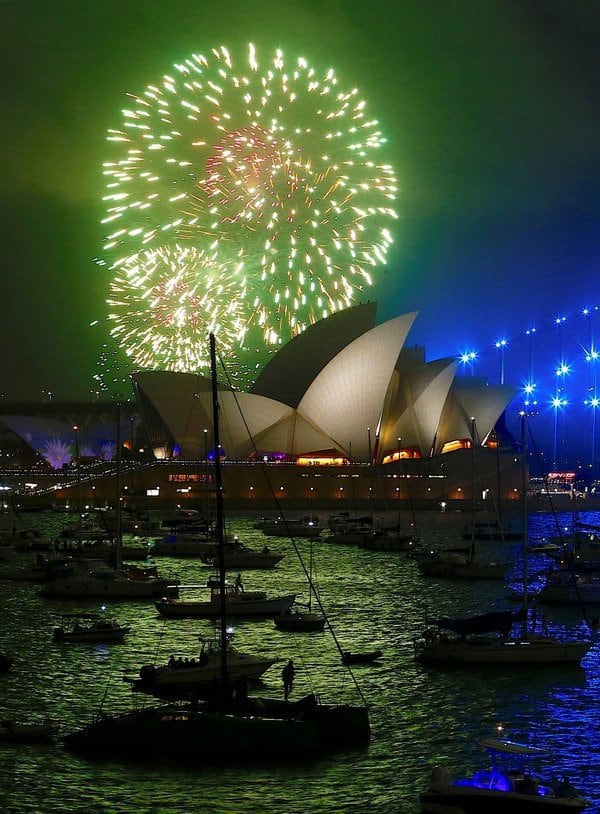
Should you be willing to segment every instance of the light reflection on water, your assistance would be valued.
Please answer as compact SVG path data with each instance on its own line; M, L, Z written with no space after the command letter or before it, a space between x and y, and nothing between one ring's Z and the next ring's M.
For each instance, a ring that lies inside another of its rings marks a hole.
M383 649L381 666L353 668L371 710L372 740L367 749L326 756L302 766L193 768L162 761L147 764L87 761L66 752L58 745L0 748L0 808L6 812L57 812L138 814L142 812L268 812L272 814L344 812L418 812L418 792L426 786L431 766L442 761L461 773L485 757L476 742L502 721L509 736L545 746L560 757L559 764L593 803L600 806L600 782L597 776L600 685L597 644L586 657L582 668L439 670L417 666L413 660L412 640L427 613L464 615L511 606L506 585L484 581L476 583L423 579L412 560L392 552L370 552L320 541L315 544L316 579L326 609L343 649ZM16 657L12 672L0 677L1 717L48 716L59 719L65 732L89 720L103 698L106 710L125 709L144 702L144 696L133 696L122 677L136 675L142 663L166 661L170 653L195 656L198 635L211 633L211 623L195 619L162 620L150 602L113 602L109 610L133 628L125 643L100 646L54 644L50 635L62 612L95 608L97 604L53 601L38 598L36 585L0 580L2 637L0 647ZM357 700L354 687L327 632L294 636L276 630L271 619L235 622L237 645L247 651L262 649L282 660L292 657L298 669L294 696L315 690L326 700ZM269 547L287 554L277 570L244 572L245 588L265 588L270 595L294 590L304 602L309 594L299 565L285 540L269 538ZM465 516L421 514L417 518L418 531L424 542L459 544ZM176 572L185 583L203 583L210 571L193 560L157 559L161 571ZM482 543L481 557L509 557L513 576L521 574L520 543ZM550 629L577 628L580 634L587 632L577 608L547 608ZM266 541L249 516L229 519L228 528L248 544L262 547ZM534 537L553 535L554 519L546 515L531 515L530 529ZM260 691L282 695L279 663L266 673ZM32 517L32 525L56 526L65 516ZM600 514L591 514L585 520L600 525ZM306 555L310 544L300 539L299 546ZM540 556L531 565L541 567Z

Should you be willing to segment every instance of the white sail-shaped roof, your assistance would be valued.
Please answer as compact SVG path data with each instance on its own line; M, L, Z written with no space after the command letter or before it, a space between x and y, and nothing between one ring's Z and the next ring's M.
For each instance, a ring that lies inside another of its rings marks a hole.
M344 348L357 337L373 328L375 322L377 303L369 303L343 310L319 321L284 345L268 363L251 389L252 393L279 400L293 407L297 407L308 388L326 365Z
M426 364L424 348L404 349L399 358L386 403L379 441L379 460L383 458L387 451L398 447L400 438L402 448L417 448L423 457L429 456L435 441L443 408L456 371L456 361L451 358L436 360Z
M196 374L165 371L143 371L133 374L132 378L156 410L180 450L182 457L193 459L202 458L204 454L204 445L203 430L212 426L212 411L210 401L208 411L199 396L211 391L211 383L209 379Z
M480 380L463 379L454 381L442 413L436 445L435 454L440 453L445 443L472 437L472 423L475 418L476 436L475 443L483 443L493 428L496 422L509 403L518 392L518 388L510 385L487 385Z
M268 398L252 394L219 389L218 395L220 422L220 443L228 459L240 460L249 456L254 447L253 440L266 430L292 415L294 411L289 406ZM204 410L212 415L212 393L201 393L198 399ZM209 424L209 443L214 449L214 441L212 435L212 418Z
M373 446L378 427L388 386L400 352L416 316L414 312L390 320L372 329L353 341L333 358L314 380L298 406L298 413L336 440L339 447L355 460L369 460L369 435Z
M293 414L267 429L264 433L258 435L255 439L255 445L258 449L266 452L273 451L282 451L288 454L296 456L312 453L324 450L338 449L334 440L322 432L294 410Z

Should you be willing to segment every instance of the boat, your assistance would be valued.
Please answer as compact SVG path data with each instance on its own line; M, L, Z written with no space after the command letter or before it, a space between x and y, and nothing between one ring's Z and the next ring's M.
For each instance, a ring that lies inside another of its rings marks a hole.
M14 581L44 582L59 573L66 570L71 566L72 558L65 556L38 553L36 557L35 561L23 564L16 568L3 571L2 575L2 579Z
M539 602L551 604L600 604L600 576L597 572L587 573L580 573L557 570L548 574L545 582L537 595Z
M226 569L266 569L275 567L285 556L272 551L266 546L261 550L252 549L242 544L235 538L234 541L225 543L224 558ZM217 565L218 555L214 547L212 551L200 555L200 559L204 564L213 566Z
M13 545L16 551L30 551L34 552L41 551L54 551L54 541L51 539L42 535L38 529L32 528L26 528L24 529L16 530L13 536Z
M369 740L369 724L363 708L337 704L325 704L311 694L294 702L250 697L236 706L235 700L228 704L197 701L168 703L113 715L101 713L88 725L65 736L64 743L68 749L97 757L103 756L113 760L116 755L128 758L141 756L164 756L197 761L202 765L224 758L228 761L238 760L246 764L268 758L279 763L299 759L306 761L334 748L361 744Z
M112 598L151 599L163 596L177 596L178 586L176 581L159 576L155 565L146 568L133 565L125 565L118 568L109 567L103 560L90 560L83 559L70 561L66 569L45 582L39 592L41 596L48 598Z
M219 682L221 669L221 638L206 638L200 635L201 648L197 658L186 658L171 656L166 665L158 666L149 664L141 667L139 677L131 682L133 689L166 699L184 699L192 696L200 697L214 691L215 684ZM269 658L241 652L232 644L233 634L228 633L227 642L227 669L229 677L235 688L236 682L257 680L276 662L276 658Z
M224 587L224 603L227 616L276 616L284 613L291 608L295 598L295 593L276 597L269 597L265 591L240 590L239 586L227 583ZM168 617L203 617L212 618L220 616L222 611L221 588L215 581L209 580L209 586L210 594L208 599L190 599L171 597L163 597L154 603L156 608L160 615ZM186 586L182 586L182 591L186 591Z
M179 509L172 513L162 518L161 526L164 528L175 529L187 529L196 530L201 529L206 532L212 524L208 517L202 514L199 510L193 509Z
M274 623L279 630L287 632L318 632L323 631L325 624L325 618L321 615L314 612L309 608L305 610L298 606L295 608L291 608L275 618Z
M381 650L377 649L378 650L366 651L342 651L342 661L346 664L371 664L375 663L381 658L383 654Z
M46 741L53 740L58 733L59 728L57 723L48 719L40 722L35 722L23 723L5 719L0 721L0 739L17 742L27 742Z
M523 544L522 607L516 612L502 610L489 612L465 618L445 618L431 620L414 640L414 654L417 661L429 665L484 664L503 665L520 665L579 664L591 647L591 641L579 640L562 640L548 634L543 623L539 633L537 614L530 613L529 598L526 489L527 479L525 456L525 434L524 417L522 417L521 439L522 455L522 478Z
M207 554L213 554L216 549L216 542L204 534L197 532L173 532L154 540L152 551L153 556L178 557L200 557Z
M355 517L351 517L349 512L342 512L329 518L328 525L329 533L325 538L327 542L349 545L360 545L368 534L373 533L376 529L374 525L373 518L369 516Z
M265 521L262 525L262 530L264 534L268 536L287 537L302 537L306 538L319 537L323 530L318 518L314 516L305 516L305 517L293 519L280 518L272 521Z
M82 548L72 551L75 556L79 555L85 558L97 559L101 559L109 563L113 563L117 560L116 545L114 541L98 541L94 542L84 543ZM121 543L120 550L120 555L122 560L133 561L143 561L149 559L151 552L151 545L137 541L129 544Z
M371 533L371 528L362 528L359 526L353 527L349 525L346 527L337 527L336 531L332 531L323 539L329 543L347 545L360 545L364 540L366 535Z
M304 761L327 749L365 743L371 737L367 706L336 703L327 704L311 694L295 702L261 697L251 698L244 693L234 694L227 664L227 625L228 606L223 557L219 559L219 619L221 671L214 695L210 699L185 701L145 707L125 713L107 714L102 709L88 725L68 734L64 739L66 748L112 759L118 754L130 757L145 754L156 756L180 757L197 761L204 765L211 760L261 760L267 757L279 761L295 758ZM219 408L216 369L215 337L211 333L210 342L214 445L219 448ZM217 535L219 550L223 551L224 535L223 488L219 455L215 457L215 489L217 512Z
M107 619L96 613L75 613L62 615L62 625L53 628L53 641L58 642L74 642L81 643L88 642L92 643L117 642L123 641L124 637L131 631L130 626L119 624L116 620Z
M506 740L487 738L479 742L488 752L491 766L483 770L476 771L469 777L451 780L447 767L437 766L433 768L429 788L420 795L421 814L503 814L507 812L514 814L574 814L590 808L590 803L578 795L566 778L561 784L554 780L543 780L532 768L535 760L546 755L545 750Z
M309 599L307 607L303 608L297 602L295 609L289 608L282 614L274 619L274 624L279 630L287 632L318 632L323 631L326 621L324 613L315 613L312 608L313 595L317 604L320 606L318 595L315 589L313 578L313 566L314 562L313 553L313 540L311 537L310 542L310 548L309 567L306 575L308 580L309 588Z
M379 529L364 534L361 541L358 543L358 547L362 549L378 551L396 551L408 553L414 551L419 542L418 536L410 533L404 533L399 530L393 530Z
M507 611L495 611L464 618L443 618L429 621L426 627L414 640L415 660L426 665L445 666L466 664L473 665L520 665L579 664L591 647L591 642L563 640L527 629L518 629L528 621L524 609L517 612Z
M367 515L358 517L356 516L352 517L348 511L344 511L329 517L328 524L328 528L334 533L348 529L364 531L369 531L373 529L373 516Z
M508 563L500 563L492 561L481 560L476 557L474 548L472 545L469 552L447 550L443 551L430 550L419 552L415 552L413 556L422 575L440 578L477 579L484 579L503 580L508 572Z
M536 554L561 555L562 547L552 541L540 540L542 541L530 543L528 547L529 554Z

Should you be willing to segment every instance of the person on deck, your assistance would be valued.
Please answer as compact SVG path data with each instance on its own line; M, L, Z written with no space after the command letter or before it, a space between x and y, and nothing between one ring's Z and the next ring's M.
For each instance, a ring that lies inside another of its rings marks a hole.
M282 677L284 689L284 700L287 701L292 690L295 673L295 668L292 660L290 659L284 667L282 671Z

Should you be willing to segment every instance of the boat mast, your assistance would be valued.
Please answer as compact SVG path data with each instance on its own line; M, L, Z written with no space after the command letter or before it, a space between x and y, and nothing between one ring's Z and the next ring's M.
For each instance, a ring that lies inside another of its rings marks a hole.
M476 433L476 421L475 417L471 417L471 424L472 468L472 512L471 535L471 542L469 558L472 563L475 555L475 533L476 511Z
M221 692L224 697L228 693L227 648L226 597L225 574L224 539L224 517L222 479L220 453L219 411L215 336L211 332L209 336L210 344L210 353L212 396L213 427L215 474L216 516L216 530L218 561L219 581L220 616L221 670Z
M122 502L121 467L121 403L117 402L116 449L116 493L115 520L115 553L116 569L120 571L122 564Z
M526 435L525 412L520 413L521 447L521 497L522 519L523 547L522 555L523 559L523 601L524 619L523 626L525 635L527 634L528 624L528 606L529 602L528 587L528 524L527 501L527 475L526 452Z

